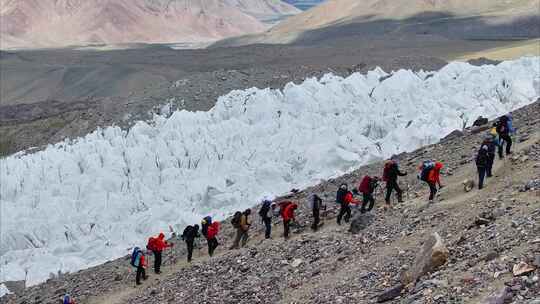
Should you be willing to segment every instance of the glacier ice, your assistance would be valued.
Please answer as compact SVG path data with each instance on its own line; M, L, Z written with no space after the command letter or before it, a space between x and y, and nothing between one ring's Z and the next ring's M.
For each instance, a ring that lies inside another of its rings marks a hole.
M252 206L262 195L285 193L290 189L303 187L345 172L368 162L435 142L454 130L470 124L480 115L492 118L532 102L540 96L540 57L528 57L495 65L473 66L466 63L451 63L437 72L416 72L401 70L388 74L380 69L343 78L329 74L319 79L309 79L301 84L288 84L283 90L257 89L234 91L220 98L214 108L207 112L176 111L168 117L158 116L151 122L139 122L128 131L113 127L99 129L85 137L48 146L45 150L30 154L21 153L0 159L0 202L1 206L0 281L27 279L29 286L47 279L50 273L74 271L125 255L131 245L142 245L150 234L197 221L208 213L221 218L236 210Z

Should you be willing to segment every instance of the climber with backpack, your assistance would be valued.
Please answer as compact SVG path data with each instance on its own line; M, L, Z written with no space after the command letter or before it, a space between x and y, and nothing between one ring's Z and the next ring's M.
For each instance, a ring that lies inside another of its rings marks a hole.
M496 137L497 136L490 133L488 134L487 134L482 144L483 145L487 146L488 160L486 167L486 177L492 177L492 170L495 159L497 147L498 145Z
M352 210L351 209L351 204L358 204L358 201L354 199L353 193L349 191L347 184L341 184L337 191L336 196L336 203L340 204L340 209L339 213L337 217L337 225L341 225L342 217L347 224L351 217Z
M513 125L513 120L512 115L510 112L509 114L501 116L495 124L496 130L498 135L500 139L500 143L498 149L499 158L501 159L504 158L503 151L504 143L506 143L506 155L512 154L511 150L512 142L511 134L515 132Z
M243 212L237 211L234 215L231 221L232 226L236 229L236 236L232 246L231 245L230 250L239 249L241 244L243 248L247 243L249 236L248 232L251 225L249 218L251 211L250 209L247 209Z
M403 192L400 188L397 180L399 176L405 176L408 174L405 172L400 172L399 167L397 160L393 159L389 159L391 160L386 161L384 165L383 174L383 179L386 183L386 191L385 202L386 204L385 208L391 208L390 200L393 189L394 191L395 189L399 204L403 202L402 197Z
M311 228L313 231L317 231L319 227L320 223L320 210L326 208L323 206L323 202L322 200L317 194L313 193L308 198L309 207L312 211L313 221Z
M207 237L208 229L212 223L212 217L210 216L205 216L201 221L201 232L204 237Z
M145 269L147 266L145 257L144 253L139 247L135 247L132 252L131 257L131 263L130 261L131 266L135 267L137 268L136 273L136 285L141 285L140 279L147 280L148 277L147 277Z
M212 257L216 248L220 245L217 239L217 236L220 230L220 222L216 221L213 221L207 228L207 232L205 236L207 240L208 252L209 256Z
M486 144L482 143L477 153L475 161L477 168L478 175L479 177L478 188L480 191L483 187L485 177L487 172L487 168L489 164L489 148Z
M173 247L174 244L166 242L165 240L165 236L163 233L159 233L158 237L150 237L148 241L147 248L147 249L152 251L154 255L154 270L156 274L160 274L161 272L160 270L162 262L162 252L167 248Z
M375 204L375 200L373 195L378 185L379 177L375 176L372 177L366 174L363 178L357 190L362 194L362 200L361 213L365 213L371 211ZM366 210L366 207L369 203L369 206Z
M288 201L285 201L280 203L280 214L283 220L284 229L284 233L283 235L285 239L289 239L290 227L291 223L296 221L295 220L295 216L294 212L298 207L298 205L292 202Z
M444 165L440 162L436 162L429 160L422 162L419 168L419 173L418 178L422 181L426 182L429 186L430 191L429 200L430 203L433 203L433 201L437 192L437 184L439 187L439 189L443 187L440 181L440 172Z
M182 234L181 238L186 242L187 248L187 261L190 262L192 261L192 256L194 247L195 239L199 237L200 237L199 230L199 225L195 224L194 226L189 225L185 228Z
M272 202L270 198L266 197L263 200L262 205L259 211L259 215L265 227L265 239L271 239L272 219L273 212L272 207Z

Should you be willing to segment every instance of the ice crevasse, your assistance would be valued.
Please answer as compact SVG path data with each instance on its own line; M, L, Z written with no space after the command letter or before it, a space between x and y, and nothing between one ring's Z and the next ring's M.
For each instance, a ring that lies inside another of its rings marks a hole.
M437 72L417 72L402 70L388 74L378 68L364 75L357 73L345 78L328 74L320 79L309 79L301 84L288 84L283 90L253 89L232 92L219 98L215 107L207 112L176 111L169 116L156 116L153 122L140 122L127 131L114 127L99 129L85 137L52 145L39 152L28 154L21 153L0 159L0 202L1 206L0 281L27 279L28 284L36 284L48 278L50 273L74 271L125 255L132 245L142 245L150 234L195 222L208 213L221 218L236 210L252 206L266 193L281 194L295 187L303 187L345 172L368 162L435 142L454 130L471 124L480 115L492 118L535 101L540 95L540 57L527 57L494 65L474 66L464 63L451 63Z

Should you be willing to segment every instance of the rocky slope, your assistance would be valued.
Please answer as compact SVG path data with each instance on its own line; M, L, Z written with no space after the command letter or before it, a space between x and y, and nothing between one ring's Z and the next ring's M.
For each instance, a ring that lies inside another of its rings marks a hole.
M187 43L206 42L232 36L263 31L268 27L262 21L278 19L284 16L296 14L299 10L279 0L198 0L194 1L180 0L138 0L134 1L120 0L93 0L89 1L71 0L58 1L54 0L39 1L33 0L2 0L0 15L2 22L1 30L1 48L63 47L71 45L137 43Z
M373 303L387 299L388 303L422 304L426 303L538 304L540 291L540 155L540 100L514 113L515 125L518 129L513 156L496 161L494 177L488 180L485 190L464 192L462 181L476 176L472 158L484 134L481 128L454 132L437 144L398 156L401 167L410 174L399 182L405 191L405 202L388 211L381 210L382 192L378 191L376 208L371 216L362 218L364 228L357 234L348 233L349 227L335 225L334 192L340 183L356 184L364 174L380 174L381 163L374 163L343 176L293 194L291 198L300 202L299 223L293 238L287 242L281 239L279 221L275 222L274 240L266 241L261 240L261 226L255 218L248 248L234 251L226 250L233 234L231 227L225 222L218 255L208 260L203 250L198 252L192 265L184 264L184 248L180 242L166 257L165 270L161 276L153 275L142 287L134 288L134 274L125 258L76 273L58 276L40 285L3 298L0 303L57 303L62 293L69 292L82 303L181 303L186 302L209 303ZM419 250L433 232L438 233L448 251L448 257L441 266L420 277L416 284L401 285L402 273L415 270L424 263ZM427 187L416 180L416 166L426 158L440 160L446 164L442 179L444 186L434 205L426 204ZM307 194L313 191L322 194L328 208L322 229L314 234L309 229L309 216L305 202Z

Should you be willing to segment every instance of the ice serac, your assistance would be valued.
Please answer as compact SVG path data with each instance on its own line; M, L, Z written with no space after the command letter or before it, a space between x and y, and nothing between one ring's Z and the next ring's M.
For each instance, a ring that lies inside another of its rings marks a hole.
M30 285L43 281L50 272L78 270L126 254L129 246L141 244L150 234L197 221L209 213L219 218L252 205L265 193L278 194L306 186L350 170L365 163L437 141L454 130L471 124L480 115L491 118L530 103L540 96L540 88L534 88L540 78L540 58L532 57L502 63L498 65L472 66L466 63L452 63L437 72L415 72L403 70L388 74L380 69L343 78L329 74L320 79L310 79L301 84L288 84L283 90L253 89L232 92L220 98L214 108L207 112L175 112L169 117L156 116L152 123L139 122L127 132L115 127L98 130L82 138L53 145L38 153L14 155L0 160L0 185L1 224L0 262L2 281L24 279L27 270Z

